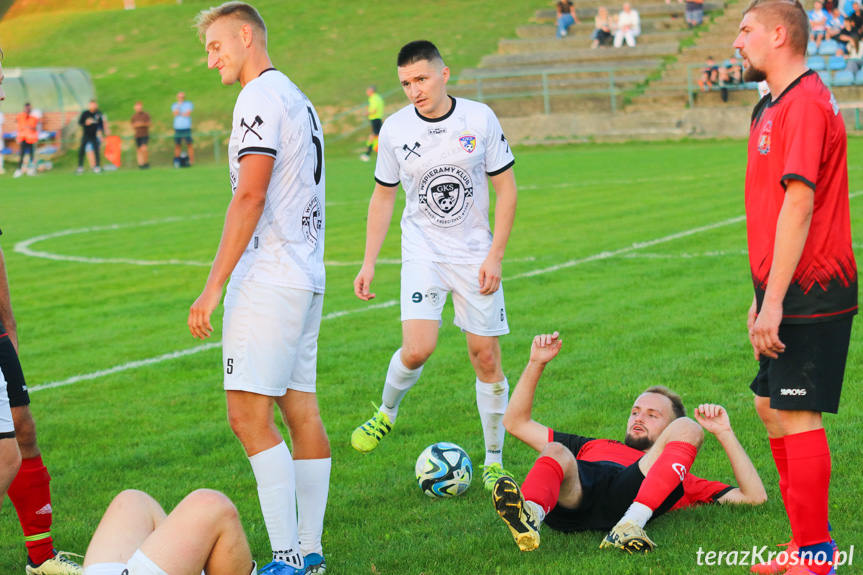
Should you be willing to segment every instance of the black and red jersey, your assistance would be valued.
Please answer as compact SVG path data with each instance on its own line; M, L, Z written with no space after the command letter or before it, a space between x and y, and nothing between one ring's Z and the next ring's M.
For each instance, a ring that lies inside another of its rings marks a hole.
M805 246L783 303L783 323L810 323L840 319L857 314L857 270L851 240L845 127L836 100L817 74L809 70L796 80L775 100L766 95L754 109L751 121L745 189L749 257L758 310L762 304L773 260L777 222L789 180L800 180L814 191L814 209Z
M577 460L596 462L602 462L623 468L636 463L646 452L629 447L618 441L605 439L596 439L573 434L558 432L549 429L549 441L560 443L569 449L575 456ZM725 483L703 479L687 473L683 482L684 494L670 510L674 510L706 503L714 503L720 497L734 488Z

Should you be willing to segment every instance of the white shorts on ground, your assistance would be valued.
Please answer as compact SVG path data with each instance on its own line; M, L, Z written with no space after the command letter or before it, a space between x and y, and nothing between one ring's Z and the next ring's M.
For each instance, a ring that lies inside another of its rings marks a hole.
M2 372L0 372L0 434L8 434L14 432L14 427L9 400L7 392L7 384L3 376Z
M224 389L246 391L268 396L281 397L289 389L312 393L316 391L316 372L317 342L322 315L323 295L310 291L247 281L239 282L230 281L224 301L223 349Z
M441 320L443 308L448 294L452 293L455 312L454 324L464 331L481 336L497 336L509 333L505 309L503 283L494 294L484 295L479 292L479 272L480 264L453 264L416 260L402 262L401 275L401 320Z

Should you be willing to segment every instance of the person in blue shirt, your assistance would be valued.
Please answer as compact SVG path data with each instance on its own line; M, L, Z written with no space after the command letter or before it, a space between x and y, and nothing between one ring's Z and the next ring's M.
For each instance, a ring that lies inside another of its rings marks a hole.
M192 134L192 122L191 115L194 108L192 102L186 101L184 92L177 93L177 101L172 106L173 119L175 148L174 163L175 167L180 167L181 163L181 145L185 140L188 158L188 166L194 165L194 154Z

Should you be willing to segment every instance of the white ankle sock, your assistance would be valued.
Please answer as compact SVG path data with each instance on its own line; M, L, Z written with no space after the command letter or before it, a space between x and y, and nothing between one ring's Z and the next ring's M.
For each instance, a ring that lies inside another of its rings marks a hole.
M493 463L498 463L502 465L502 451L504 442L505 430L502 421L508 402L508 394L509 388L507 379L505 377L502 381L494 383L486 383L476 380L476 392L477 404L482 424L486 451L484 464L489 465Z
M652 516L653 512L648 506L638 502L633 502L628 509L620 521L631 520L643 528Z
M302 567L303 563L299 551L297 536L296 501L294 467L290 452L284 441L274 447L254 455L249 458L257 482L260 505L272 548L274 560L280 560L296 567Z
M389 417L391 423L395 423L400 402L408 392L417 382L421 374L423 366L412 370L403 365L400 357L401 347L394 354L390 362L387 373L382 398L382 404L380 409Z
M294 466L296 478L296 491L298 514L298 536L301 554L304 556L314 552L323 555L321 540L328 495L331 466L331 458L308 460L294 460Z
M534 512L538 522L541 523L544 519L546 515L545 511L540 504L529 500L525 502L526 505L530 505Z

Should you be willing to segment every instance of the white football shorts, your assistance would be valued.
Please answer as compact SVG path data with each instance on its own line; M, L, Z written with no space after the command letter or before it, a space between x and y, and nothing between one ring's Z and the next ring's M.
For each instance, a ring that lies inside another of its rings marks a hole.
M481 336L497 336L509 333L504 301L503 284L492 294L484 295L479 292L479 272L480 264L452 264L419 260L410 260L402 263L401 274L401 320L441 320L443 308L448 294L452 292L455 313L454 324L466 332Z
M11 411L9 399L7 391L7 384L3 376L2 371L0 371L0 439L14 437L14 426Z
M246 391L280 398L289 389L312 393L316 392L316 373L317 343L320 327L324 295L310 291L247 281L233 281L229 283L224 302L223 351L224 390Z

